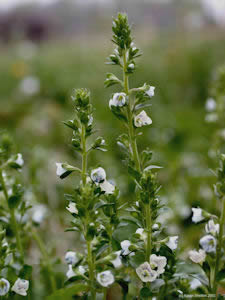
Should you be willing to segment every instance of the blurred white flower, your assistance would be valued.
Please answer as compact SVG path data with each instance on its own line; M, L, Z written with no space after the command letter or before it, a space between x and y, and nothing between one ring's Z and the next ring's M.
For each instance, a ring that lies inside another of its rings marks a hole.
M69 202L68 206L66 208L69 212L74 214L78 214L78 210L76 206L76 203L72 202Z
M132 63L128 65L129 70L130 69L134 69L134 64Z
M154 96L154 92L155 88L154 86L149 86L149 89L146 91L145 92L150 98Z
M200 208L192 208L193 215L192 218L192 222L197 223L203 220L204 220L204 216L202 214L202 209Z
M122 249L121 254L125 256L129 255L131 252L129 249L129 248L131 244L132 243L128 240L125 240L120 243Z
M145 262L139 266L136 270L137 275L138 275L142 282L152 282L157 278L158 274L155 270L152 270L149 263L147 262Z
M126 94L124 93L117 93L113 94L112 100L111 98L109 102L109 106L111 109L111 106L121 107L125 105L126 105Z
M171 250L175 250L177 248L178 244L178 236L171 236L166 244Z
M101 167L98 168L93 170L92 170L91 174L91 178L93 181L93 182L97 183L101 183L105 181L106 177L106 173L104 169Z
M206 104L205 107L208 112L211 112L215 110L216 108L216 102L213 98L209 98L206 100Z
M97 280L101 286L106 287L107 287L114 283L115 279L114 280L114 276L110 270L108 270L97 274Z
M189 251L189 256L190 260L191 260L195 263L201 264L205 261L206 255L205 251L201 249L198 250L200 251L193 250Z
M113 194L115 190L115 186L108 181L106 179L104 182L100 183L100 187L102 191L103 191L107 194Z
M65 256L65 260L68 265L74 265L78 263L80 259L80 255L76 252L70 251L68 251Z
M0 296L4 296L8 293L10 288L10 284L8 280L4 278L1 278L0 281Z
M167 258L164 256L158 256L154 254L153 253L150 257L150 266L152 270L156 271L158 275L159 275L165 272L165 269L164 269L167 263Z
M140 239L145 241L147 238L147 234L144 230L143 228L139 228L135 231L137 232L135 233L140 235Z
M135 115L134 122L134 123L136 127L140 127L152 124L152 122L151 118L147 115L145 111L144 110L142 111L136 116Z
M76 275L74 271L73 270L72 264L69 264L68 266L68 270L66 274L66 275L68 279L75 276Z
M26 296L27 295L27 291L29 288L29 281L27 280L18 278L14 284L12 288L12 292L13 291L18 294L22 296Z
M190 281L190 286L191 290L195 290L199 287L202 286L201 282L197 279L196 278Z
M24 162L23 157L22 159L22 154L20 153L18 153L16 157L15 163L21 167L23 166Z
M122 262L120 254L121 254L121 250L115 252L114 253L116 256L117 257L112 260L111 261L112 265L113 263L114 268L118 269L119 268L122 266Z
M62 167L63 163L56 163L57 171L56 169L56 174L59 178L60 177L65 173L68 171L66 169Z
M219 226L219 224L215 224L213 220L209 220L209 221L205 226L206 233L212 233L210 234L215 235L219 233L220 224Z
M84 267L80 265L79 265L77 269L78 271L78 273L83 274L81 275L85 274L86 271Z
M201 246L206 253L214 253L216 252L216 248L217 242L215 238L211 235L206 235L202 237L199 242Z
M22 80L19 85L19 88L22 93L28 96L31 96L37 94L40 90L40 81L37 77L33 76L28 76L23 79Z
M35 205L32 209L32 221L37 224L41 224L42 223L46 216L48 211L46 206L42 204L38 205Z

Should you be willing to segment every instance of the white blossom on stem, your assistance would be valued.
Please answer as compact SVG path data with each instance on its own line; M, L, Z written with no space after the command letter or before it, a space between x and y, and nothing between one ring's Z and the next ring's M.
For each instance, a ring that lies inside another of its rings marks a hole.
M135 127L141 127L152 124L152 120L151 119L144 110L142 111L137 115L136 115L134 119L134 123Z
M22 296L26 296L27 295L27 291L29 288L29 281L24 279L18 278L14 284L12 288L12 292L13 291L18 294Z
M97 274L97 280L101 286L106 287L107 287L114 283L115 279L114 280L114 276L110 270L108 270Z
M190 260L191 260L195 263L201 264L205 261L206 255L205 251L201 249L198 250L200 251L193 250L189 251L189 256Z
M158 274L155 270L152 270L149 263L147 262L145 262L139 266L136 270L137 275L138 275L142 282L153 282L157 278Z

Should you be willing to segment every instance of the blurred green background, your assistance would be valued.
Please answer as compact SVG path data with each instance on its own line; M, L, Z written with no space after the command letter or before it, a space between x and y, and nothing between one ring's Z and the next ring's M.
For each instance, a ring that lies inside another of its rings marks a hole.
M209 156L216 126L205 122L205 101L210 95L210 87L215 75L216 69L225 62L225 9L223 15L213 13L213 8L207 5L208 1L93 1L47 1L48 5L36 1L25 5L6 7L2 6L0 14L0 124L1 132L8 131L13 137L17 150L23 154L25 161L24 184L27 189L25 196L31 203L42 203L48 207L48 217L40 227L46 242L61 259L67 249L79 249L81 243L74 234L63 232L71 220L65 210L64 192L71 190L76 182L76 178L60 181L55 174L55 163L64 161L78 166L81 162L70 146L70 131L63 126L62 121L72 118L73 114L70 96L73 88L85 87L91 90L97 133L104 137L108 145L108 153L93 153L89 160L89 168L101 165L106 169L108 178L113 179L120 188L122 201L131 201L134 187L128 178L126 168L122 162L124 157L116 143L116 137L125 130L109 110L108 101L116 88L105 89L103 84L106 72L114 72L114 68L104 64L113 47L110 41L112 16L119 11L128 12L130 21L133 25L135 44L142 49L144 55L139 58L138 70L131 78L131 86L136 87L146 82L157 87L149 112L154 124L144 130L139 142L140 149L149 146L154 152L154 162L164 167L159 174L159 180L162 185L161 194L162 199L169 207L161 218L168 223L168 234L180 234L180 248L187 250L197 245L200 234L191 223L191 207L198 205L215 213L217 209L212 186L215 180L210 169L216 168L217 162ZM31 260L38 261L38 256L31 245Z

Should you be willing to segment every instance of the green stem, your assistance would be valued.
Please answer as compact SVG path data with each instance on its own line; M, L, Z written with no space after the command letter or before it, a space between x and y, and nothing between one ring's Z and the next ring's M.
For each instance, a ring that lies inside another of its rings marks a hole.
M51 286L53 293L56 289L56 283L55 279L53 275L52 268L49 258L48 252L46 250L44 243L41 238L35 230L32 230L32 236L36 242L40 250L46 265L49 273L49 277L51 285Z
M151 234L152 226L151 222L152 224L151 217L151 210L150 203L145 205L146 215L146 224L147 234L147 238L146 255L146 261L150 261L149 260L151 253L151 247L152 249L151 242Z
M131 102L129 98L127 109L128 123L128 130L131 148L132 149L132 153L136 168L139 171L141 171L140 163L137 146L136 139L134 131L133 122L132 111ZM126 50L124 50L123 57L123 72L124 88L125 94L126 92L127 97L129 97L129 80L128 76L126 72L126 67L127 63L126 58Z
M89 272L89 276L91 292L91 299L94 300L96 299L96 294L94 284L94 280L95 276L94 271L94 267L92 251L91 241L87 241L88 260Z
M87 163L87 159L86 142L86 130L84 125L82 125L81 144L82 142L82 181L84 186L86 183L86 179Z
M225 195L222 200L222 208L219 225L220 225L219 230L218 244L217 246L216 259L214 275L213 288L213 292L217 294L217 288L218 284L216 276L219 270L220 262L220 261L222 254L223 236L225 220Z
M22 260L23 262L24 260L24 253L21 240L20 237L18 229L18 225L16 221L15 214L15 213L14 209L13 209L8 206L10 213L11 221L11 225L16 238L17 247L18 247ZM8 205L8 199L9 199L7 190L4 179L1 168L0 170L0 182L2 186L3 192L7 203Z

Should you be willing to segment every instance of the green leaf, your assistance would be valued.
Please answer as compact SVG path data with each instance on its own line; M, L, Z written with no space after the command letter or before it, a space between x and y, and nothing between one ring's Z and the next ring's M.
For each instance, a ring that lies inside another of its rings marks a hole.
M225 278L225 268L224 268L218 272L216 276L218 282L224 280Z
M124 240L130 239L134 232L137 230L138 226L133 223L127 223L123 222L125 223L121 223L113 233L113 237L116 241L120 242Z
M51 295L47 297L47 300L63 300L61 299L68 300L72 300L74 296L82 292L86 292L88 290L88 286L83 284L78 284L71 286L67 288L63 288L58 290Z
M152 296L152 294L151 290L147 287L143 287L140 292L140 296L144 298L148 298L148 297Z
M138 181L140 180L141 176L141 174L130 165L128 165L128 172L132 177Z
M25 279L29 280L31 276L32 272L32 266L28 265L24 265L21 271L20 272L19 276L21 276L19 277Z
M20 203L20 202L22 198L18 195L13 195L9 197L8 201L8 205L10 209L14 209L17 208Z

